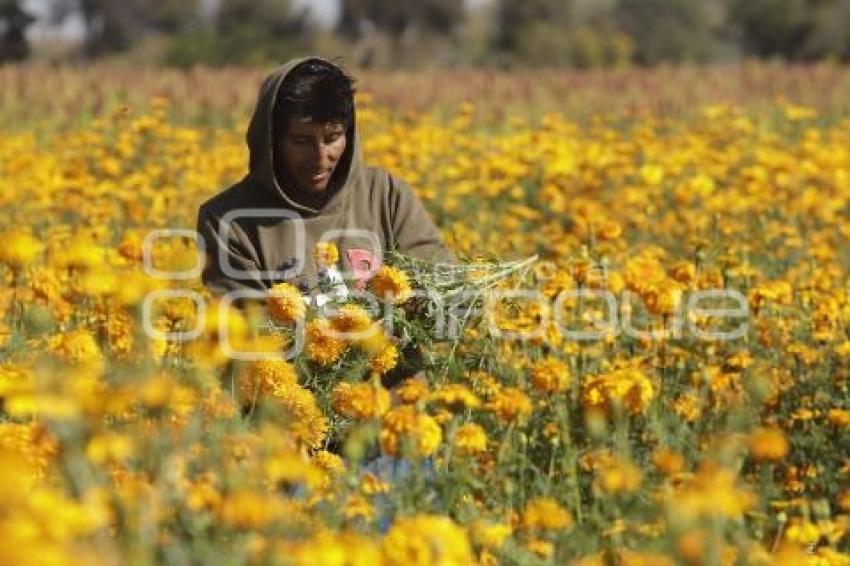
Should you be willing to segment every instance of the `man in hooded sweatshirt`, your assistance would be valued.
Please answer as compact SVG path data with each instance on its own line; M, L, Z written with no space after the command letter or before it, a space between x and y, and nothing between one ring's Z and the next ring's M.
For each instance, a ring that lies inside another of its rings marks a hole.
M257 104L248 128L249 172L242 180L203 203L198 210L197 228L208 256L202 272L202 281L214 294L266 291L282 280L293 283L306 293L317 288L319 270L312 253L317 242L327 241L337 244L342 273L359 278L377 270L385 250L394 249L406 255L439 263L455 261L430 217L410 186L387 171L363 164L356 126L353 80L335 64L318 57L293 59L269 74L261 84ZM416 352L409 349L408 358Z
M304 290L315 287L318 272L311 253L316 243L323 240L337 243L343 272L356 274L376 269L383 250L394 249L417 258L450 263L454 258L442 241L439 232L409 185L385 170L363 164L356 126L352 79L337 66L322 58L293 59L264 78L247 134L250 159L249 172L242 180L203 203L199 208L197 225L209 258L202 273L202 282L214 292L223 293L234 290L266 290L279 281L291 281Z

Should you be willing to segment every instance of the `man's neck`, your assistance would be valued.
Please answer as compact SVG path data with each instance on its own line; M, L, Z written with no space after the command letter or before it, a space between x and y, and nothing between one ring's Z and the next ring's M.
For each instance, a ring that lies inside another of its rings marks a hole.
M300 191L291 197L299 203L310 208L319 209L325 205L328 199L328 191L325 191L318 193L304 191Z

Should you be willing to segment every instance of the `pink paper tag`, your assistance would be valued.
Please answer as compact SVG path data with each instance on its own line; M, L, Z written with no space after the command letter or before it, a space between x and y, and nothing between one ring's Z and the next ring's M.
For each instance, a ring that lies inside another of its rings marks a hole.
M378 268L376 259L370 250L357 248L346 249L346 253L355 279L355 288L362 290L365 286L370 275Z

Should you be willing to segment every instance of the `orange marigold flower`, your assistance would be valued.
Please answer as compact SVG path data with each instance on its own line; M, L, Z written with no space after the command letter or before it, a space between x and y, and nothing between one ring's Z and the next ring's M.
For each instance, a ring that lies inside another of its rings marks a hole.
M293 322L304 318L306 307L304 300L299 290L293 285L289 283L278 283L270 289L267 301L269 313L274 321L284 323Z
M535 363L531 369L530 374L530 379L533 386L537 389L544 392L553 392L564 391L569 385L571 377L569 369L566 364L557 358L547 357Z
M446 565L475 563L470 545L465 530L456 524L448 517L436 515L416 515L396 519L384 539L384 557L388 566L408 566L412 564L433 564Z
M410 405L404 405L388 412L384 417L379 435L380 444L384 453L395 456L399 454L405 440L410 442L411 446L418 456L429 456L436 451L442 439L442 432L440 427L434 419L428 415L420 412Z
M550 497L539 497L531 500L527 503L522 515L522 526L528 530L555 530L568 529L574 524L570 513L559 505L557 501Z
M283 389L291 387L297 384L297 377L294 366L290 363L281 359L264 359L253 361L249 363L240 379L239 390L239 398L242 405L250 405L263 397L270 396Z
M429 395L429 389L428 384L424 379L412 378L408 378L399 385L396 390L396 394L401 402L407 404L414 404L421 400L426 399Z
M485 431L480 425L473 423L467 423L457 428L454 435L453 441L453 445L456 450L463 454L472 454L482 452L486 450L487 439Z
M351 303L341 306L333 316L330 321L332 329L342 333L352 332L357 333L368 330L372 324L371 318L365 308L360 305Z
M395 304L399 304L403 303L411 296L412 292L411 285L408 277L405 272L391 266L383 265L372 278L369 283L370 289L380 298L388 298Z
M379 417L385 413L390 407L390 393L378 383L361 383L353 384L349 382L343 382L335 386L332 393L332 404L335 411L348 418L361 419L369 419Z
M329 323L326 319L314 319L307 324L306 329L306 352L309 359L324 366L327 366L339 360L345 350L346 346L345 342L333 336Z
M274 398L286 414L289 429L302 443L314 449L321 445L325 438L329 429L328 421L319 407L313 394L307 389L297 385L276 391Z
M476 408L480 406L481 402L467 386L460 384L450 383L441 387L431 395L431 400L444 406L453 411L460 411L466 408Z
M388 340L383 349L371 358L369 362L369 366L372 371L382 375L395 367L398 361L399 353L397 346Z
M658 470L667 475L672 475L680 472L684 466L684 457L678 452L671 449L662 447L658 449L653 453L652 458L653 463Z
M496 393L487 405L487 408L496 414L503 422L508 423L516 421L521 421L528 417L533 411L533 405L527 395L521 390L515 387L504 387Z
M41 254L44 248L43 244L37 239L27 230L15 229L4 233L0 236L0 240L3 244L0 248L0 263L4 263L14 268L20 268L32 264Z
M748 440L748 444L751 456L758 461L779 461L787 455L789 448L789 443L782 431L775 428L760 427L751 433Z

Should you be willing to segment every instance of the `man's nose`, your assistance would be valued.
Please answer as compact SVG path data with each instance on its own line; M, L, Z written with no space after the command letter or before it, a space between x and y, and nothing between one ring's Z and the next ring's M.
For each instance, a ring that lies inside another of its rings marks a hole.
M314 158L315 162L321 165L328 165L334 163L337 157L334 152L332 147L330 145L323 142L319 142L312 145L312 157Z

